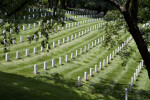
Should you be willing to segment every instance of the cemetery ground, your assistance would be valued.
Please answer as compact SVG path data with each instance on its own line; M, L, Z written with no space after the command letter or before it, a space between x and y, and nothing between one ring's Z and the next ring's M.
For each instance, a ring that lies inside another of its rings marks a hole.
M118 53L113 57L105 67L103 65L101 70L99 69L100 63L110 55L114 50L118 48L121 44L117 43L117 39L115 37L113 38L117 45L109 49L108 50L109 46L104 46L101 37L105 36L105 32L103 27L100 27L93 30L93 25L94 26L105 22L105 20L99 20L94 21L97 18L84 17L80 18L73 18L73 20L67 21L64 23L74 23L80 21L93 19L93 22L89 22L69 28L53 33L49 36L50 50L47 52L46 48L43 49L43 52L41 52L41 42L44 37L40 38L37 42L34 40L29 44L26 40L27 35L32 35L40 27L33 28L33 24L36 20L31 19L31 29L28 29L28 27L23 21L22 25L26 25L24 32L21 28L21 32L15 42L17 42L10 47L9 59L8 63L5 59L5 55L1 45L0 52L0 100L63 100L124 100L125 94L125 88L127 88L130 81L139 65L142 60L136 45L132 38L127 45L127 51L131 52L131 55L127 59L126 66L120 65L123 61ZM132 92L128 95L130 100L150 100L150 81L148 77L146 69L143 67L136 80L132 88ZM123 28L120 32L120 40L124 41L131 36L129 33L124 34ZM38 66L38 74L34 74L34 66L36 63ZM81 76L81 86L77 86L77 81L78 76ZM20 55L19 59L16 59L16 52L19 51ZM47 70L44 70L44 62L47 61ZM84 72L87 72L87 81L84 80ZM29 51L29 56L25 56L26 49L30 50ZM55 65L56 66L52 67L52 59L55 59ZM59 57L62 57L62 65L59 64ZM89 75L91 67L93 70L92 77ZM98 67L98 72L95 72L95 65L99 66ZM23 42L20 42L20 36L23 36ZM33 48L36 48L36 54L34 54ZM68 61L65 60L67 54L68 56ZM78 50L78 56L76 56L76 50ZM71 53L73 53L73 59L71 59ZM63 43L63 38L65 38L65 43ZM60 45L58 45L58 40L60 40ZM55 47L53 47L53 42L55 42ZM88 48L88 44L90 44L90 49ZM74 16L69 14L66 16ZM100 39L100 43L98 43L98 39ZM81 47L83 51L81 55ZM73 34L73 39L70 38ZM85 33L85 28L87 31L87 33ZM82 35L82 31L84 31L84 34ZM92 48L92 41L94 45ZM90 29L92 26L92 30L87 30ZM75 38L75 34L78 36ZM84 50L86 45L86 51ZM81 33L80 35L79 37L79 32ZM69 36L69 40L67 40ZM96 39L96 46L95 44Z

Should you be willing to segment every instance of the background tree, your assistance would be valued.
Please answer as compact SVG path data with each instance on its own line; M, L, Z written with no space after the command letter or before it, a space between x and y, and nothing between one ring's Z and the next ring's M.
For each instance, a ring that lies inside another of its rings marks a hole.
M140 53L144 61L144 63L148 72L148 75L150 79L150 62L149 64L150 58L150 53L148 51L147 45L142 35L138 26L138 5L139 1L137 0L126 0L124 3L116 1L117 0L106 0L108 1L118 9L122 14L123 15L126 22L128 26L129 30L128 30L131 34L136 43ZM145 2L149 2L148 0Z

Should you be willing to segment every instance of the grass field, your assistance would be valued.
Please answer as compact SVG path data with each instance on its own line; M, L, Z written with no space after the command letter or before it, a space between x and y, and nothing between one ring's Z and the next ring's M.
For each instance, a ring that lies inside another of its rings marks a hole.
M98 68L98 73L94 73L94 68L97 64L99 69L99 62L101 62L111 53L122 44L118 44L117 39L113 38L117 45L109 50L107 45L105 48L102 41L101 43L93 46L92 48L92 41L95 45L95 40L101 39L101 37L105 36L105 32L103 28L96 29L88 32L80 37L78 35L79 31L81 33L89 28L104 22L106 22L102 20L98 20L100 21L88 22L82 25L62 30L49 36L50 37L49 41L51 48L49 52L47 52L45 47L44 52L40 52L41 42L44 38L40 38L36 43L35 39L30 45L26 40L26 35L32 35L40 27L29 29L25 31L21 30L21 33L19 34L15 44L12 46L10 46L10 51L9 53L10 57L10 61L8 62L5 61L5 54L1 45L0 50L0 100L124 100L125 94L125 89L133 76L141 60L141 56L133 39L126 45L133 49L130 56L127 61L126 66L121 65L122 61L123 61L119 55L115 55L115 57L104 67L100 71ZM150 81L148 78L147 72L144 67L138 77L134 87L132 87L132 93L129 93L129 100L150 100ZM84 20L90 20L96 18L90 18L85 17L81 18L73 19L74 20L65 23L72 23ZM125 41L130 35L129 33L125 34L123 30L120 30L121 36L120 40ZM77 87L77 77L81 75L82 85L83 86ZM35 63L38 65L38 70L39 74L35 75L33 72ZM88 72L88 81L84 81L84 72ZM43 66L44 61L47 61L48 69L46 70L43 69L44 65ZM20 60L16 59L16 51L20 51ZM25 57L25 50L29 48L29 57ZM93 77L90 77L89 74L90 68L93 68ZM20 36L24 36L24 42L20 43L19 40ZM67 64L65 61L65 57L67 54L69 57L69 61ZM59 57L63 57L62 58L63 65L59 65ZM75 36L76 33L78 38L71 40L71 35ZM35 46L37 50L37 54L33 54L33 49ZM52 67L52 59L55 59L55 67ZM78 50L79 57L75 57L76 50ZM83 49L83 54L80 54L80 48L84 48ZM61 46L57 46L59 39L61 42ZM72 52L74 55L74 59L70 58ZM57 47L53 48L53 43L54 41ZM67 37L70 37L70 41L67 43ZM87 48L87 52L84 51L85 45ZM63 38L65 38L66 43L63 43ZM90 49L88 49L88 44L90 44ZM66 16L72 16L71 14ZM128 47L128 51L131 49Z

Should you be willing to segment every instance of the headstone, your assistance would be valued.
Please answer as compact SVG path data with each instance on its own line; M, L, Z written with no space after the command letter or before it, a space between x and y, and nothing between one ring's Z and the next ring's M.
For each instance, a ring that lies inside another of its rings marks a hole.
M80 54L84 53L83 52L82 48L80 48Z
M105 67L105 59L103 59L103 67Z
M59 57L59 65L62 65L62 57Z
M44 64L44 70L47 70L47 61L45 61Z
M65 43L65 38L63 38L63 43Z
M36 23L34 23L34 29L36 27Z
M66 55L66 60L65 58L67 64L68 62L68 55Z
M53 48L55 48L55 42L53 42Z
M60 40L58 40L58 45L60 45Z
M39 37L42 38L41 32L39 32Z
M138 77L138 69L136 69L136 77Z
M82 77L78 76L78 81L77 85L80 86L81 86L81 78Z
M79 38L80 36L80 31L79 33Z
M75 34L75 38L77 38L77 34Z
M87 81L87 72L84 72L84 80Z
M5 56L5 60L8 61L9 61L9 53L6 53Z
M90 76L92 77L93 76L92 69L91 67L90 69Z
M129 88L128 89L130 93L131 91L131 83L129 81Z
M134 81L136 81L136 73L134 73Z
M112 55L110 53L110 60L112 60Z
M78 56L78 50L76 50L76 56Z
M38 65L35 64L34 67L34 74L38 74Z
M41 52L43 52L43 46L41 46Z
M107 55L107 65L109 62L109 57Z
M95 71L97 74L98 70L97 65L95 65Z
M52 59L52 67L55 67L55 61L56 60Z
M31 24L28 24L29 29L31 29Z
M71 35L71 40L73 40L73 35Z
M69 42L69 37L67 37L67 42Z
M128 90L129 89L125 88L125 100L128 100Z
M99 69L102 70L102 63L100 61L99 65Z
M73 53L71 53L71 59L73 59Z
M86 53L87 51L87 47L85 45L84 50Z
M20 36L20 42L23 42L23 38L24 37Z
M39 21L38 23L39 27L41 24Z
M84 35L84 32L82 30L82 35Z
M36 49L35 46L33 52L34 50L34 54L36 54Z
M19 59L20 57L20 52L18 50L16 53L16 59Z
M98 37L98 45L100 43L100 39Z
M90 49L90 44L88 44L88 49Z
M134 80L132 76L131 81L131 85L134 86Z
M25 25L23 25L23 31L25 31Z
M95 39L95 45L97 45L97 41Z
M94 47L94 43L92 41L92 47Z
M26 49L26 56L29 56L29 49Z
M47 42L47 50L51 49L50 48L50 46Z
M15 44L15 40L13 38L12 43L13 44Z

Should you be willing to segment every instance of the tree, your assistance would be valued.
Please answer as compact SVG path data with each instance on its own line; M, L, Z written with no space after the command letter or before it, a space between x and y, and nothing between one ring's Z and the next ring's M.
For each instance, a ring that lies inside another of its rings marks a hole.
M148 72L149 80L150 78L150 53L148 51L147 45L143 38L138 26L138 0L126 0L126 3L125 1L124 6L120 5L122 4L120 3L116 0L105 0L109 2L117 8L122 14L123 15L126 22L128 26L129 30L128 30L132 36L135 41L141 55L144 61L144 63Z

